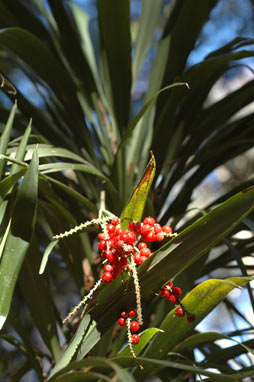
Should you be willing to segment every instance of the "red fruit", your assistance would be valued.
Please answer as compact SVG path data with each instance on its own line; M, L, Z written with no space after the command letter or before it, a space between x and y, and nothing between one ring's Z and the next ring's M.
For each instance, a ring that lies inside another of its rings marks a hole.
M123 228L120 227L116 229L115 234L116 236L121 235L125 232Z
M142 250L141 248L140 255L142 256L149 257L151 254L151 250L148 248L143 248Z
M165 289L164 291L163 289L163 297L169 299L171 296L170 297L171 293L171 292Z
M162 226L163 233L164 232L168 234L172 233L172 229L169 225L166 225Z
M164 233L162 232L158 233L156 235L156 241L160 241L164 240Z
M118 324L121 326L126 326L126 320L122 317L121 316L118 320Z
M173 282L171 281L169 281L167 285L172 289L173 287Z
M141 264L141 258L140 253L135 253L133 256L133 258L136 264L139 264L137 265Z
M134 229L135 225L136 224L132 221L128 224L128 228L132 231Z
M170 295L169 299L171 303L175 305L179 303L178 297L172 294L173 295Z
M182 293L181 289L179 287L175 287L172 289L172 293L176 295L176 296L180 296Z
M128 232L126 233L127 237L126 242L130 244L131 244L135 243L136 239L136 236L134 232Z
M124 240L122 241L127 242L127 238L128 238L127 232L124 232L121 236L121 240Z
M110 264L106 264L104 267L105 272L112 272L114 269L114 267Z
M144 242L140 242L138 245L138 247L140 250L147 247L147 244Z
M116 246L121 249L121 247L122 249L124 245L124 241L123 240L119 240L116 242Z
M99 240L105 240L105 237L103 233L101 231L97 236Z
M140 256L140 262L141 264L147 260L147 257L145 256Z
M131 340L132 344L138 344L140 340L140 339L139 335L135 334L131 336Z
M128 313L129 318L130 317L131 317L135 316L136 312L136 310L134 309L132 310Z
M155 241L156 241L157 237L157 235L155 233L151 232L149 232L146 236L146 240L150 242Z
M196 319L196 315L194 314L188 314L187 317L187 321L190 323L194 322Z
M161 297L162 296L163 298L164 294L164 289L161 289L159 293Z
M123 312L122 311L120 315L122 316L120 317L127 318L128 317L128 313L124 311Z
M150 233L152 228L153 227L149 224L147 224L141 223L140 226L140 232L142 235L146 235Z
M177 307L175 311L175 314L179 317L180 317L184 316L185 312L183 308L181 307Z
M152 226L154 226L155 222L156 222L154 218L150 217L145 217L147 218L144 218L143 222L144 224L148 224Z
M162 226L161 228L160 224L156 223L155 225L154 223L154 231L155 233L159 233L162 232Z
M113 218L111 222L111 224L116 225L118 225L120 222L119 218L115 217L117 218Z
M132 321L130 325L130 328L132 332L135 332L139 330L140 326L138 322L136 321Z
M115 231L115 225L112 224L108 224L107 226L107 230L109 234L113 234Z
M98 244L98 248L99 250L103 250L106 246L106 241L105 240L101 240Z
M127 258L125 257L121 257L120 262L121 267L125 267L128 263Z
M111 263L112 263L116 260L117 256L114 252L110 251L106 251L105 254L105 258Z
M113 276L111 272L106 272L101 276L101 280L102 279L104 283L108 283L112 282L113 278Z

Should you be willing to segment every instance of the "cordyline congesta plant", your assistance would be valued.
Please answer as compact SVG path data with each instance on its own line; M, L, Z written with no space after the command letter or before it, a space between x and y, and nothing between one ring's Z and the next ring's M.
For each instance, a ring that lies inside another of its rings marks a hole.
M108 284L117 279L123 272L127 272L133 278L134 282L136 299L136 308L128 312L122 311L117 321L120 326L127 326L127 333L130 350L133 357L136 356L132 346L139 343L140 338L137 332L143 324L143 318L142 314L140 285L137 272L137 267L147 260L153 252L149 247L150 243L155 242L162 242L164 238L177 236L177 234L172 232L172 228L168 225L160 226L153 217L145 217L142 222L130 221L128 225L128 230L122 229L120 219L106 210L100 210L98 219L93 219L73 228L69 231L54 236L53 239L58 240L69 236L89 226L94 225L100 226L101 231L98 235L98 249L101 256L103 267L103 271L99 279L94 286L84 298L72 310L62 322L65 323L83 306L91 299L96 291L102 283ZM170 281L160 289L160 295L170 301L176 308L175 312L176 316L181 317L187 314L187 321L191 323L195 320L195 315L187 311L187 310L180 301L181 289L173 286L173 282ZM133 320L136 315L138 320Z

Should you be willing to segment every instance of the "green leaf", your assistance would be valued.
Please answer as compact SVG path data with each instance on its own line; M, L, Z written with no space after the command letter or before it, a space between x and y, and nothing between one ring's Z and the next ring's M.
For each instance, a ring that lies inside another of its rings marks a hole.
M18 161L23 161L25 156L25 153L27 149L27 145L31 132L31 126L32 122L30 119L30 121L27 128L26 129L23 136L22 137L19 145L15 153L15 159ZM10 175L11 173L11 175L18 172L20 169L20 168L17 164L13 164L11 167ZM32 158L32 154L31 152L31 156L30 161Z
M13 106L6 125L1 136L0 141L0 154L1 154L5 155L7 150L8 145L12 129L15 115L17 107L17 103L15 101L15 104ZM4 165L4 159L0 159L0 179L2 176Z
M92 357L89 359L87 359L80 361L73 362L55 374L51 374L49 381L60 381L63 379L58 377L67 372L72 370L79 369L85 369L89 368L91 370L93 367L97 370L110 371L114 371L118 377L118 380L122 382L135 382L134 378L125 370L115 362L113 362L110 360L104 358L96 357Z
M113 0L98 0L99 22L101 35L102 49L105 50L107 60L110 82L106 85L110 85L112 94L115 115L120 129L122 129L127 126L129 120L130 104L131 76L131 48L130 25L130 17L129 0L118 0L117 2Z
M153 368L153 370L166 368L171 370L171 368L186 371L186 373L193 373L194 375L198 374L211 377L213 382L235 382L238 380L234 377L221 372L220 374L208 371L199 367L196 367L189 364L179 363L181 362L163 361L159 360L146 357L147 358L136 357L138 358L125 357L117 359L119 358L111 360L120 364L124 368L140 365L144 366L144 370L140 371L140 378L136 379L138 381L143 381L146 374L147 369Z
M190 312L196 315L196 320L192 323L188 323L185 318L180 318L175 315L175 309L172 309L162 322L160 329L164 331L164 333L159 334L150 345L145 353L145 357L163 358L181 341L192 333L195 326L204 318L225 298L227 294L235 288L244 285L254 279L253 277L236 277L223 280L217 280L211 279L200 284L191 291L182 301L183 306ZM146 370L146 375L154 372L154 367L151 367ZM136 372L139 376L139 371Z
M60 357L61 350L58 336L57 323L58 316L56 313L56 308L50 292L49 282L46 272L42 275L38 274L41 259L41 255L35 235L34 235L24 260L22 268L19 275L18 284L24 299L29 309L35 325L38 329L43 340L51 352L54 360L57 361Z
M38 177L38 157L36 151L35 152L33 158L21 184L18 186L17 196L12 219L10 231L7 237L5 246L0 265L0 276L1 274L0 285L1 292L0 301L0 329L3 326L8 314L14 289L19 272L26 253L29 247L34 228L36 211L37 199Z
M42 368L39 361L36 356L36 354L30 341L29 334L30 334L25 326L20 319L20 316L12 309L9 314L8 317L7 321L9 325L13 328L20 337L22 341L24 352L30 363L31 364L38 375L38 376L42 378Z
M0 181L0 204L1 204L6 196L10 191L13 187L24 174L25 172L25 170L21 170L21 171L14 173L13 175L9 175Z
M47 264L48 260L48 258L50 254L58 242L58 240L53 240L53 241L49 243L44 252L44 254L41 263L39 271L39 274L43 274Z
M130 221L140 221L142 217L143 212L150 188L154 177L155 171L155 160L153 155L151 152L151 158L140 181L135 189L122 213L120 218L121 222L121 226L126 230Z
M189 90L189 86L188 83L184 82L176 82L159 90L146 102L130 124L129 125L127 129L124 133L123 137L119 146L118 151L126 143L129 137L137 124L144 115L147 110L154 104L160 94L165 91L175 87L182 86L186 86Z
M178 352L188 347L193 349L198 345L205 343L216 341L222 339L230 340L231 341L235 342L239 345L242 346L245 351L249 352L254 355L254 350L250 348L243 343L240 343L234 339L230 337L217 332L208 332L204 333L198 333L184 339L184 340L174 347L174 351Z
M85 90L89 97L95 90L96 92L96 88L93 76L90 68L82 51L80 44L80 38L76 26L73 21L73 16L68 3L64 1L60 0L48 0L49 4L58 27L61 38L61 44L66 57L68 60L72 69L85 85Z
M160 15L162 3L162 0L156 0L158 1L151 0L147 0L142 2L142 6L140 19L139 26L137 33L137 40L135 46L135 52L133 60L132 68L133 76L133 83L135 84L145 57L150 46L151 46L152 40L156 26L157 26Z
M55 56L47 46L45 43L31 33L24 29L20 28L9 28L0 31L0 47L9 49L12 53L16 55L31 67L42 79L48 83L61 100L67 89L70 98L72 96L74 101L76 97L73 83L63 67L59 63Z
M140 341L136 346L135 344L134 350L136 355L139 355L148 343L155 335L157 333L161 331L160 329L154 328L149 328L139 334L140 336ZM128 344L126 344L122 350L117 354L117 357L130 357L131 355Z

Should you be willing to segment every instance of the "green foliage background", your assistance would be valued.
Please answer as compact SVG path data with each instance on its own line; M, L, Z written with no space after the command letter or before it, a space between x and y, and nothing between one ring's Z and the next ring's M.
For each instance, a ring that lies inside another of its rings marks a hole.
M145 381L153 374L160 381L196 381L199 375L208 377L208 381L251 381L254 372L252 343L243 335L253 335L253 323L225 298L233 288L248 284L250 305L254 306L249 274L253 274L253 266L246 267L244 257L253 255L253 239L240 239L236 234L242 229L253 232L253 211L254 199L253 178L247 180L203 209L196 209L191 219L187 213L194 192L204 179L217 168L253 147L253 114L250 108L244 115L239 112L253 101L253 79L207 107L209 94L217 80L244 58L253 57L253 40L241 36L208 55L201 63L187 68L186 63L211 12L220 1L201 0L172 1L149 78L148 87L141 110L132 118L133 99L132 93L146 54L151 45L163 2L159 0L143 0L137 35L133 34L129 0L97 0L100 43L96 54L89 32L89 17L71 1L47 0L47 8L42 1L0 0L0 55L1 89L13 103L12 110L0 103L0 117L2 128L0 144L0 236L0 322L1 326L0 369L3 379L12 381L27 380L29 371L35 381ZM117 335L113 327L121 310L135 307L134 284L128 276L100 289L82 317L69 328L63 327L60 319L74 303L69 288L83 295L98 277L101 267L94 252L98 230L93 228L54 243L52 237L96 216L100 208L101 190L106 191L106 208L121 218L123 225L131 219L141 220L142 214L158 217L160 224L170 223L179 235L154 249L154 254L138 269L145 321L140 343L135 347L137 359L130 357L124 332ZM223 300L230 314L243 317L246 326L237 332L226 333L227 337L236 336L241 340L224 349L214 342L226 336L218 333L198 333L195 326ZM167 303L155 296L159 288L171 278L187 293L183 301L188 310L195 312L197 319L192 325L177 318ZM30 82L41 101L39 105L22 87L15 73ZM210 274L221 269L226 269L228 280L210 279ZM205 358L202 362L195 362L194 349L199 349ZM196 286L200 276L207 280ZM245 362L239 357L242 353L246 355ZM145 366L142 372L137 365ZM232 269L232 261L238 266Z

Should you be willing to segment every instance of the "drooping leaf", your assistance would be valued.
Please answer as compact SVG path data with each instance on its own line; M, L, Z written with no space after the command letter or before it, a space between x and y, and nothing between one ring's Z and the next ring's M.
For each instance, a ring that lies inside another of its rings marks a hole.
M34 228L37 202L38 176L38 157L36 151L35 152L33 158L21 184L19 186L10 229L6 241L4 251L0 265L0 273L1 277L0 284L1 288L0 305L0 327L2 327L7 317L9 310L15 285L26 253L29 247Z

